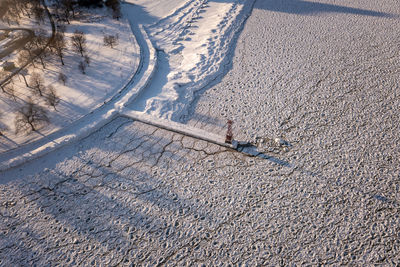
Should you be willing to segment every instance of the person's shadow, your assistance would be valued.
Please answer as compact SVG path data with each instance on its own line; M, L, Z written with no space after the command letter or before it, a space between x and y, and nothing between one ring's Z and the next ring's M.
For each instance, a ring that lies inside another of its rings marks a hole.
M398 17L398 15L388 13L365 9L355 8L338 5L322 3L308 1L298 0L263 0L257 2L255 8L279 12L292 14L307 15L313 15L323 13L343 13L348 14L368 16L381 17Z

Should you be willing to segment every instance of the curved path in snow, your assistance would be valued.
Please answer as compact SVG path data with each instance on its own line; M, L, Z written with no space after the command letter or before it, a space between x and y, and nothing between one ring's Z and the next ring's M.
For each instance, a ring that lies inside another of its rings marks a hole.
M105 125L118 115L130 101L135 98L138 93L145 88L149 79L151 78L156 62L154 49L151 44L143 27L131 23L132 30L139 45L140 49L140 62L136 71L134 71L130 79L122 89L113 97L107 101L100 107L64 128L40 139L34 142L6 152L0 155L0 171L2 171L18 166L26 162L44 155L61 147L83 138Z

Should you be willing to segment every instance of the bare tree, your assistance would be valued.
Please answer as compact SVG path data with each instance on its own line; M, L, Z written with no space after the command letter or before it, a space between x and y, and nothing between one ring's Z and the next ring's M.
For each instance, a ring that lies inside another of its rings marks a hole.
M86 53L84 56L84 61L88 67L90 64L90 59L88 55Z
M39 25L44 22L45 14L44 8L41 5L37 4L38 5L34 5L34 7L32 9L33 14L36 21Z
M114 35L104 35L103 41L104 45L104 46L108 46L112 48L118 44L118 35L112 36Z
M30 60L32 60L34 59L34 54L28 50L23 50L18 53L17 62L17 64L20 66L22 66ZM32 61L32 64L35 69L36 67L36 66L34 62Z
M118 0L106 0L105 3L106 6L112 9L113 18L119 20L119 17L120 19L122 15L121 14L120 5L120 1Z
M57 0L54 6L54 11L56 18L60 21L64 21L70 24L71 16L71 12L70 14L71 8L69 7L73 7L72 2L73 1ZM71 6L70 4L71 2Z
M23 15L29 16L29 12L25 11L28 9L29 1L30 0L19 0L15 1L15 8Z
M33 52L36 48L36 47L35 43L31 41L32 42L29 42L25 45L24 50L21 51L18 55L17 61L18 65L22 66L23 65L29 61L32 61L32 64L35 69L36 67L36 66L34 62L35 55Z
M5 135L2 133L7 130L8 130L7 124L6 126L3 122L0 121L0 136L1 136ZM0 119L2 118L2 114L0 111Z
M24 49L20 54L19 52L18 61L17 59L18 64L23 65L24 63L22 62L32 61L33 66L36 67L35 63L35 59L41 60L40 61L44 69L45 67L45 63L44 65L45 59L49 56L49 52L48 48L44 49L47 42L48 38L43 31L39 31L38 33L33 40L29 42L25 45ZM25 54L28 53L29 55Z
M34 40L33 38L33 43L31 48L31 52L33 56L39 59L44 69L46 67L44 63L46 59L50 54L50 52L46 46L49 39L49 38L46 31L42 29L39 29L36 33Z
M75 31L72 37L71 36L71 41L73 46L76 51L76 52L80 53L82 57L84 57L84 53L86 50L86 37L85 37L83 32L78 30L75 30Z
M81 74L86 74L86 72L85 72L87 67L86 63L84 61L80 61L79 65L78 66L79 70L83 73Z
M65 74L61 73L59 73L58 77L58 81L63 83L63 85L65 85L67 80L67 76Z
M62 0L60 1L65 10L68 12L68 15L69 17L71 12L72 14L72 18L75 18L75 5L76 1L72 0Z
M42 49L39 48L32 51L33 57L34 55L35 60L39 60L44 70L45 68L46 70L46 64L45 66L46 59L50 56L50 52L48 48Z
M19 8L18 3L19 2L21 1L16 0L12 1L8 0L5 1L6 7L1 7L2 9L5 8L7 13L11 16L14 17L13 19L15 23L19 24L19 20L21 19L22 10Z
M16 101L16 93L14 85L12 81L8 82L5 86L4 84L2 88L3 90L3 91L15 101Z
M6 24L11 25L13 23L19 24L19 19L20 17L18 9L14 8L14 4L13 0L2 0L4 1L0 1L0 9L2 14L1 19L2 21L8 23Z
M64 56L64 51L66 48L66 44L63 33L57 32L54 37L50 45L52 49L53 52L59 57L62 64L63 66L64 64L63 58Z
M39 126L49 123L49 119L48 118L45 110L41 107L33 103L30 98L25 105L20 108L17 112L14 122L15 127L15 131L17 134L21 132L29 133L29 132L37 130Z
M38 29L35 34L35 36L33 40L37 48L44 48L47 43L49 39L49 37L47 33L44 29Z
M19 72L19 76L20 75L22 76L25 83L26 87L29 87L29 84L27 83L26 76L28 73L29 72L25 69L23 69Z
M33 91L34 94L38 94L42 97L44 93L46 88L44 85L44 80L42 76L38 73L34 72L35 73L32 73L30 78L29 81L30 87Z
M21 10L22 13L30 18L33 14L32 13L32 4L30 0L18 0L19 4L18 9Z
M53 86L51 85L50 85L47 87L46 102L47 105L53 107L57 112L56 106L60 101L60 99L58 95L57 95Z

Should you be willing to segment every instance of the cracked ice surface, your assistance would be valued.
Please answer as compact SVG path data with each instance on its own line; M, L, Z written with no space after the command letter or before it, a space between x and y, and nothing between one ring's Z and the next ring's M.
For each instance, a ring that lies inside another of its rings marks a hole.
M113 265L133 263L147 265L222 264L243 262L250 265L300 263L399 262L399 210L398 195L378 196L376 190L390 192L395 188L394 177L382 182L359 178L366 187L357 186L343 176L340 181L317 174L311 175L299 168L287 168L266 160L247 156L238 152L122 118L117 118L99 131L76 144L74 152L68 147L60 149L56 160L49 155L26 166L26 170L47 166L36 173L0 186L0 264L4 266L23 265L85 265L92 264Z
M277 201L281 214L273 217L280 220L277 225L286 225L289 229L299 227L287 233L280 232L275 242L262 228L259 233L266 236L255 245L263 245L268 240L275 244L265 252L265 248L259 249L269 255L277 253L283 258L281 264L286 265L290 262L307 263L312 259L319 263L352 264L380 263L386 265L398 265L400 260L400 220L399 215L400 193L400 148L400 88L398 80L400 65L398 49L399 41L399 6L393 2L353 1L308 1L266 1L256 1L252 15L248 20L237 44L232 68L218 85L213 86L202 94L193 109L193 117L188 121L192 125L213 132L221 132L227 119L233 119L236 140L250 140L256 137L282 138L293 145L288 152L270 150L271 154L286 160L303 174L294 173L280 178L288 179L282 196L268 201ZM284 191L297 191L299 199ZM255 246L255 251L249 257L260 254ZM277 245L280 241L284 246Z
M233 232L230 225L235 221L247 224L252 213L258 213L257 208L264 201L273 196L273 192L280 188L280 178L260 179L262 172L256 168L257 162L268 166L270 175L288 171L258 159L250 158L231 150L128 120L120 118L115 120L98 132L77 144L78 152L71 153L68 148L60 149L59 154L66 155L64 159L46 164L51 166L31 176L2 185L0 201L1 231L0 254L1 264L7 266L18 264L27 265L44 265L50 263L79 265L93 263L111 265L122 263L169 263L173 265L179 263L210 260L223 262L225 258L240 252L228 249L227 244L244 237ZM33 163L32 169L38 166L44 163Z

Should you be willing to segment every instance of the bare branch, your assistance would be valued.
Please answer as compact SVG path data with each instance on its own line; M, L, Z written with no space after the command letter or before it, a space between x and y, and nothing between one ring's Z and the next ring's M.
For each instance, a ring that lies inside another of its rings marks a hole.
M104 45L104 46L108 46L112 48L118 44L118 35L112 36L114 35L104 35L103 41Z
M56 105L60 102L60 99L58 95L57 95L55 90L53 86L51 85L50 84L47 88L46 100L46 104L54 108L54 110L58 110L56 109Z
M18 110L14 121L15 131L17 134L21 132L30 133L31 131L35 131L41 126L50 122L48 118L45 110L41 107L33 103L30 98L27 103Z
M71 38L71 42L76 52L80 53L82 57L84 57L84 53L86 50L86 39L83 32L76 29L72 37Z
M38 73L34 73L36 72L32 73L30 78L29 81L30 88L32 89L33 93L37 95L38 94L42 97L45 91L44 80L42 76Z

